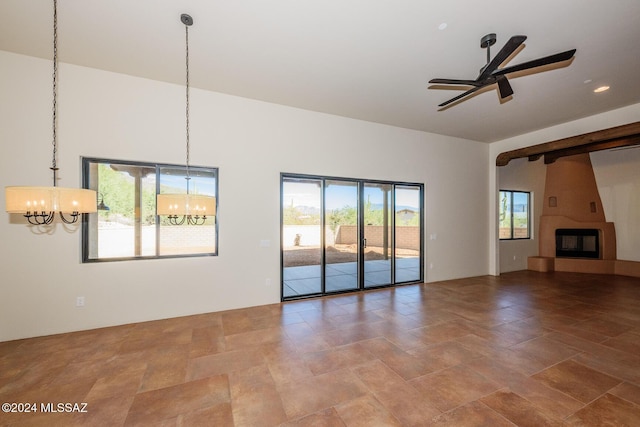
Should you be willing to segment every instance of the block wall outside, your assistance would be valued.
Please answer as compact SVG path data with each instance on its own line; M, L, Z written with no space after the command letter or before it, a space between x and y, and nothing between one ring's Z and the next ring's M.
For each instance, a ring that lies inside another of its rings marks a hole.
M527 238L528 229L526 228L520 228L516 227L515 229L514 227L514 238L517 239L523 238ZM502 226L499 230L499 234L500 238L509 238L510 234L510 228L502 228Z
M419 227L396 226L396 248L403 249L420 250L420 238ZM336 244L357 244L357 226L353 225L341 225L337 231L336 236ZM383 247L384 226L365 226L365 233L367 237L367 246Z
M209 253L215 251L215 225L189 226L162 226L160 238L161 247L160 254L198 253ZM120 257L134 257L135 235L135 228L130 225L108 223L101 226L100 239L97 240L97 253L101 258ZM156 229L155 225L141 227L141 233L142 237L141 254L145 256L151 256L156 254Z
M215 225L188 226L183 225L181 226L162 226L160 234L161 251L166 250L170 251L174 253L179 252L181 248L189 248L192 253L197 247L204 252L210 252L215 250L214 244L215 240Z

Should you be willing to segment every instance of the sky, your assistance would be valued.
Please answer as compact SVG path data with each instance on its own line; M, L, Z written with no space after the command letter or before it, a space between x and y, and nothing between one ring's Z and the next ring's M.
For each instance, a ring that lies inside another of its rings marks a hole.
M285 181L284 185L283 206L307 206L320 208L320 181L314 182L299 182ZM344 182L348 185L337 185L334 181L330 181L330 185L327 186L326 191L325 207L330 210L342 208L346 206L356 207L357 203L357 188L356 183L350 182ZM407 188L396 188L396 206L407 206L419 208L419 192L417 187L409 189ZM368 200L373 204L383 204L383 193L378 187L367 187L365 183L364 196L364 200Z

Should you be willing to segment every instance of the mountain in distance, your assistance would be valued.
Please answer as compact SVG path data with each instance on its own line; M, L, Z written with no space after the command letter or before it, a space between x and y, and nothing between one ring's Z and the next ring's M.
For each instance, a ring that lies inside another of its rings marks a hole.
M307 215L320 215L320 208L313 206L299 205L294 207L302 214ZM406 210L415 212L419 212L417 208L413 206L406 206L400 205L395 208L399 211ZM374 211L379 210L383 210L383 203L371 203L371 210Z

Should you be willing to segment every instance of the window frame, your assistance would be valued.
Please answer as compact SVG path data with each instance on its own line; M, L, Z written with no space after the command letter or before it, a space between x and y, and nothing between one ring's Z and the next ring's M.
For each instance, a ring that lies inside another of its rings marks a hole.
M359 178L280 172L280 297L282 302L347 293L360 292L388 287L396 287L424 282L426 273L425 266L426 255L425 240L426 220L425 197L425 184L416 182L393 181ZM345 290L327 291L326 284L326 255L325 232L320 232L320 291L297 295L285 295L284 289L285 283L285 263L284 254L285 248L284 215L284 184L287 179L298 181L319 181L321 202L319 210L321 214L319 227L326 230L327 220L325 205L326 198L325 185L327 181L335 181L354 182L358 184L358 223L357 240L362 244L365 227L363 204L365 203L362 192L367 184L389 184L392 188L389 207L393 213L389 215L390 227L393 231L390 240L391 257L390 274L390 283L381 285L367 286L365 282L365 257L361 247L358 256L358 283L357 288L350 288ZM397 274L396 261L398 257L396 251L396 240L397 236L396 221L396 206L395 191L397 187L415 188L419 193L419 211L418 226L419 254L418 258L419 278L400 281L397 281Z
M532 238L531 227L532 229L531 213L532 209L531 204L532 199L531 195L532 191L499 189L498 196L502 193L509 193L510 197L508 202L509 210L511 216L510 221L510 237L499 237L499 241L522 240L531 240ZM527 237L515 237L514 230L514 193L527 194L527 209L526 213L527 217ZM500 220L498 217L498 232L500 229ZM500 215L501 207L500 205L498 208L498 216ZM498 197L499 204L501 202L500 196Z
M214 189L216 201L216 215L214 216L215 238L213 246L215 252L204 252L181 254L159 254L157 245L156 244L155 255L139 255L103 258L91 258L89 249L90 243L90 232L89 215L94 215L99 213L82 214L81 237L81 257L82 263L93 263L138 260L182 258L219 256L219 231L218 210L219 200L218 196L219 192L219 167L199 166L188 165L191 172L198 171L205 171L214 175L215 179ZM155 168L156 180L155 189L156 197L160 192L160 171L164 168L186 168L185 164L160 163L125 160L91 157L81 157L82 169L82 187L86 189L90 189L90 170L92 164L113 164L142 167ZM159 239L161 222L156 209L155 222L155 227L156 239ZM175 225L171 227L184 227Z

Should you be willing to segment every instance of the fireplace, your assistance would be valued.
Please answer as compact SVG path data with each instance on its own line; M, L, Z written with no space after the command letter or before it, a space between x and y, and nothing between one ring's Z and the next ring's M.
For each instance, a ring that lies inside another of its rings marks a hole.
M528 258L528 269L543 272L557 271L599 274L616 274L640 277L640 262L621 260L617 260L615 223L606 221L603 207L589 155L585 153L561 158L547 165L544 198L537 232L539 247L539 254Z
M614 222L607 222L588 153L560 158L547 166L544 199L538 228L539 246L539 256L529 258L528 263L529 268L539 271L559 271L604 274L611 274L628 268L616 259L616 241Z
M556 251L556 257L575 258L591 258L600 259L599 229L580 229L568 228L566 229L556 229L555 233Z

